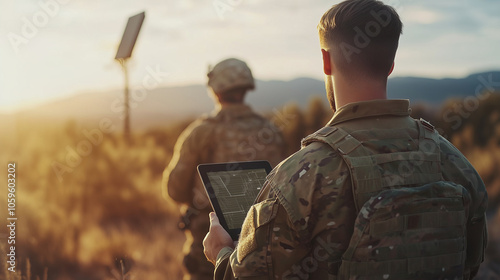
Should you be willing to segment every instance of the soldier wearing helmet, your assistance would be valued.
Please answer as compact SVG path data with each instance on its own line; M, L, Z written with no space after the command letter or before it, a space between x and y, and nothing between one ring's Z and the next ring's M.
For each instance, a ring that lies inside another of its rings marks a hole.
M181 205L182 216L178 226L186 233L183 264L186 272L184 279L212 279L214 266L207 261L203 253L202 240L208 231L209 225L208 214L211 210L209 202L201 182L197 177L196 168L198 164L206 163L240 161L261 160L267 160L274 166L284 158L283 139L281 132L269 121L253 111L244 101L247 91L255 89L255 83L250 69L245 62L234 58L230 58L222 61L209 70L208 77L208 88L216 106L215 110L208 116L201 117L188 126L178 139L174 149L174 154L163 175L162 189L164 197L173 200Z

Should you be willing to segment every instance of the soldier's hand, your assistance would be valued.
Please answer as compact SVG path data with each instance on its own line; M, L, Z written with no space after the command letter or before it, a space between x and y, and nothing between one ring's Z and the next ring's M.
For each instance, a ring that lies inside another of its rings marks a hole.
M210 221L210 226L209 231L205 237L203 241L204 253L208 260L215 265L216 263L217 256L222 249L226 247L234 248L234 244L232 239L226 230L220 225L219 220L217 216L214 212L209 213Z

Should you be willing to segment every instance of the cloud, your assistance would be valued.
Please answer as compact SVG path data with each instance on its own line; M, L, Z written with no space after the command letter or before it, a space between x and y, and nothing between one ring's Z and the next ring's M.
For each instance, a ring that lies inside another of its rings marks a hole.
M435 11L421 7L416 6L412 6L403 10L400 15L404 23L409 24L413 23L420 24L433 24L438 22L443 19L443 15Z

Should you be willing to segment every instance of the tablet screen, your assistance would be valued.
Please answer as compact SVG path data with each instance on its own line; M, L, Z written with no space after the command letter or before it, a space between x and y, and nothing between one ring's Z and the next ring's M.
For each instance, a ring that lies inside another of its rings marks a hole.
M207 175L227 224L229 229L237 229L241 227L248 211L253 204L263 185L266 179L267 173L265 169L257 169L253 170L248 170L223 171L215 172L207 172Z
M208 164L202 164L198 166L199 173L204 185L211 204L219 219L221 224L231 236L233 240L237 240L239 235L245 218L249 209L254 203L266 180L267 174L272 170L268 161L252 161L250 162L241 162Z

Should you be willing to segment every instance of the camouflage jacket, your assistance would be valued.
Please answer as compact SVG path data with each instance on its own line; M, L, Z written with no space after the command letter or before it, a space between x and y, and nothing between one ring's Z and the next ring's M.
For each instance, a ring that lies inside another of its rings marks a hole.
M225 105L214 111L211 115L199 118L184 130L178 139L174 149L173 157L164 172L162 185L163 195L188 206L197 211L207 211L211 209L201 181L196 171L197 165L204 163L257 160L268 160L274 167L284 158L283 137L280 131L268 120L252 111L249 106L242 104ZM208 222L208 216L202 218Z
M255 205L250 209L243 226L238 245L235 250L228 248L222 249L217 258L215 279L336 279L342 256L349 244L353 229L356 213L352 191L350 174L346 164L338 153L323 143L315 142L303 148L280 164L271 172ZM377 100L349 104L339 109L327 125L340 127L360 141L364 146L382 153L392 153L400 151L411 151L417 149L419 131L415 121L410 117L409 100ZM484 184L475 170L463 155L444 138L440 137L439 142L441 153L441 168L443 179L463 185L471 193L470 216L471 221L467 228L467 251L466 268L474 274L482 261L486 242L486 227L485 212L487 204L487 196Z

